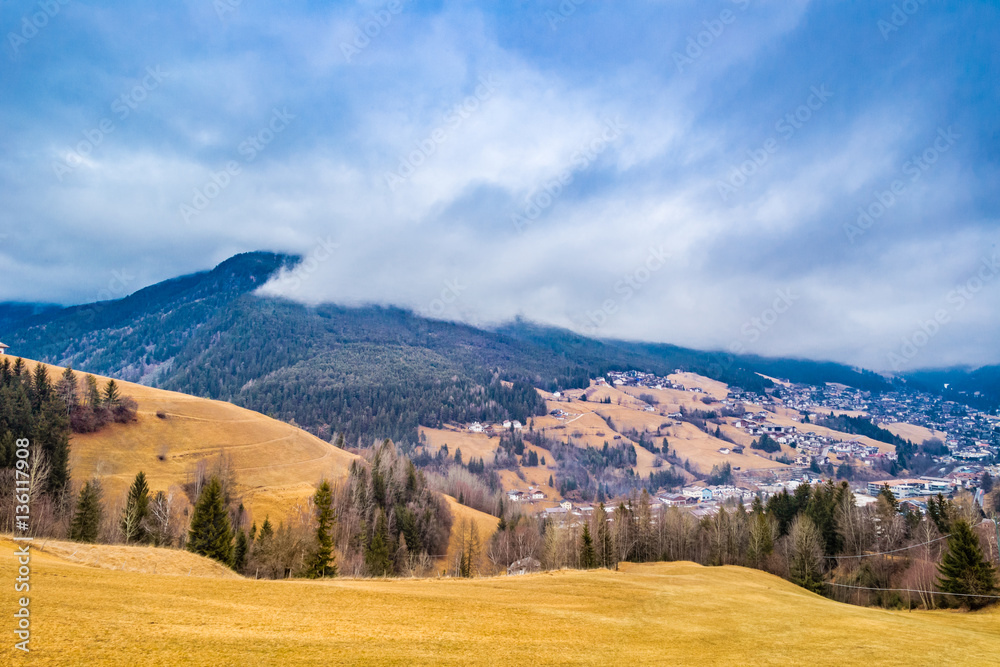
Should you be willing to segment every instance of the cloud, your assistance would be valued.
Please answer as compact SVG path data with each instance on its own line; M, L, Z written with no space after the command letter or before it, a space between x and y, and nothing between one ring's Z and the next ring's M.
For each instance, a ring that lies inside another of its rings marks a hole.
M293 3L279 11L236 2L221 16L204 3L150 9L127 6L89 15L66 12L8 63L10 92L0 104L0 120L12 131L0 139L0 189L3 193L0 299L76 302L94 301L119 275L131 289L214 264L236 252L263 248L311 256L309 270L275 280L265 291L308 302L393 303L433 316L489 325L518 315L596 335L662 341L698 347L826 358L891 370L890 354L941 306L997 241L997 101L982 94L994 56L988 26L998 27L997 11L985 7L948 10L927 6L886 40L875 7L721 1L684 7L647 2L625 7L583 2L566 15L554 1L501 10L459 3L371 3L319 8ZM997 363L998 286L984 286L907 364ZM122 114L112 106L158 67L168 74ZM944 151L938 137L950 127L958 136ZM86 151L64 174L53 166ZM96 143L104 119L113 124Z

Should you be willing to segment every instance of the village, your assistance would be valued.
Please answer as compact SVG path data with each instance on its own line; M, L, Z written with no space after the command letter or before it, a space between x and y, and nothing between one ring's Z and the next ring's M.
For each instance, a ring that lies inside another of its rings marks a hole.
M727 424L754 438L766 437L793 449L796 454L786 467L743 470L736 468L727 484L711 484L698 480L675 490L659 489L650 498L654 506L685 508L697 517L711 516L724 506L749 505L756 497L766 502L771 496L785 492L793 493L800 484L817 484L835 478L834 466L846 464L869 472L850 482L858 505L872 504L885 486L911 511L926 512L926 499L941 494L947 497L965 489L981 497L983 475L1000 476L1000 418L923 392L895 392L879 395L832 383L820 387L783 382L763 395L734 388L717 403L730 412L746 406L744 413L726 420ZM772 420L781 407L791 421L806 425L832 413L870 416L874 425L882 427L903 423L918 426L941 435L942 450L927 454L934 467L925 474L899 479L887 472L898 458L893 446L875 444L868 438L839 434L819 434L792 424L779 424ZM548 517L586 517L593 511L593 503L553 497L540 487L531 485L524 489L509 489L506 500L526 508L534 506ZM700 387L688 387L674 379L631 369L623 372L610 372L594 380L594 386L649 388L704 393ZM744 453L745 446L736 443L718 449L721 454ZM562 422L572 414L557 408L549 414ZM649 412L656 410L655 406L643 403L639 409ZM681 418L681 413L667 413L668 418ZM557 400L567 400L558 392L552 395Z

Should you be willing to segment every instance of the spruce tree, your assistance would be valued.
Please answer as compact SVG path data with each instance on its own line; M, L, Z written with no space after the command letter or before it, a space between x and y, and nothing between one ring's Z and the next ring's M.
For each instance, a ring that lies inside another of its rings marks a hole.
M112 408L117 405L121 397L117 384L114 379L110 379L105 388L103 398L103 404L108 407Z
M958 518L952 525L952 532L948 539L947 550L938 567L940 575L937 586L944 592L955 594L959 602L974 609L984 606L993 601L988 598L966 597L977 595L993 595L997 589L997 573L995 567L986 560L976 535L967 521Z
M336 567L334 563L332 529L334 521L332 489L328 480L323 480L314 496L317 520L317 545L315 550L308 559L306 569L306 576L310 578L319 578L336 575Z
M233 562L233 569L238 572L242 571L246 564L249 551L249 543L246 532L242 530L238 530L234 551Z
M85 483L80 493L75 512L70 528L70 539L81 542L94 543L98 538L103 512L102 503L102 489L99 481L95 479Z
M33 407L38 411L44 402L48 400L52 393L52 389L47 370L43 364L40 363L35 365L33 384Z
M58 494L68 486L70 477L69 470L69 422L65 406L56 396L49 396L42 405L40 415L36 423L35 438L44 453L50 469L46 485L47 491L53 495Z
M374 533L366 548L365 555L365 564L371 576L385 576L392 570L392 563L389 547L385 513L380 509Z
M146 520L149 514L149 491L144 472L140 471L136 476L128 493L120 522L120 526L126 543L135 542L145 542L147 538L147 531Z
M233 561L233 538L228 515L223 499L222 487L218 478L213 476L203 490L195 506L189 532L188 550L217 560L227 565L231 565ZM265 521L265 527L270 527L269 523Z
M597 566L597 560L592 537L587 523L584 523L583 532L581 542L580 560L581 568L586 569L591 569Z

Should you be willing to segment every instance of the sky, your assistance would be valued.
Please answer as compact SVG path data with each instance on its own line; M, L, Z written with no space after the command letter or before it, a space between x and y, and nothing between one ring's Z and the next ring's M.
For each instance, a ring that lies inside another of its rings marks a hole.
M428 316L488 326L519 317L601 337L667 342L702 349L833 360L881 371L1000 363L1000 80L1000 10L992 3L754 1L668 2L574 0L527 2L258 2L239 0L119 3L51 0L2 3L0 70L0 300L72 304L119 297L160 280L209 268L238 252L264 250L298 253L306 259L263 291L308 303L395 304Z

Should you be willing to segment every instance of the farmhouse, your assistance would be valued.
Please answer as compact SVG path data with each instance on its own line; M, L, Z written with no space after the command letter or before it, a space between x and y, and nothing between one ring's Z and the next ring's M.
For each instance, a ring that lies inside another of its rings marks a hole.
M6 350L9 349L9 346L1 342L0 343L0 355L2 355L6 354Z

